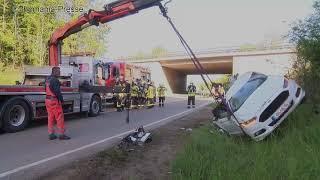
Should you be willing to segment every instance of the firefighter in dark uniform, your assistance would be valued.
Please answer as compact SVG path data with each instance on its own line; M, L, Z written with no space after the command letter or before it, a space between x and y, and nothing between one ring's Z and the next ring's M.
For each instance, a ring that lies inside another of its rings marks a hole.
M147 108L150 108L154 107L155 103L154 105L154 101L155 91L156 91L152 83L149 83L146 93L147 101Z
M191 102L192 104L193 109L194 107L195 109L195 100L196 90L196 86L191 82L187 89L188 95L188 108L190 108L191 106Z
M66 137L65 132L64 117L62 104L64 102L60 87L60 83L58 79L60 75L60 68L58 67L54 67L53 66L51 75L46 79L45 84L46 96L45 103L48 114L48 127L49 139L52 140L59 138L61 140L68 140L71 138L67 136ZM56 135L54 129L54 125L56 121L58 133L58 137Z
M125 90L124 88L125 94L124 101L124 105L126 109L130 109L131 107L131 85L127 79L124 84Z
M146 91L144 82L141 81L139 87L139 106L140 108L144 106L145 104L146 95Z
M138 104L138 108L142 107L141 106L142 94L142 86L141 81L142 80L138 79L136 80L136 84L138 88L138 99L137 97Z
M227 111L226 107L224 106L223 101L225 95L225 91L222 84L214 83L212 85L212 89L211 91L217 104L213 110L212 111L213 115L217 118L219 117L221 113Z
M153 101L155 104L157 100L156 99L157 89L153 80L151 83L154 89L154 97Z
M141 102L141 107L144 107L146 103L146 95L147 85L146 81L142 79L141 84L141 91L142 95Z
M160 84L157 90L159 101L159 105L160 107L164 107L165 96L166 90L166 89L163 84Z
M120 81L117 81L115 86L114 89L116 104L117 111L120 112L122 111L122 91L123 89L120 83Z
M213 83L212 86L213 87L211 91L215 99L216 100L218 101L219 99L224 97L225 95L225 91L222 84Z
M131 102L131 107L134 108L134 109L138 107L138 98L139 88L135 82L132 82L131 93L131 100L132 104Z

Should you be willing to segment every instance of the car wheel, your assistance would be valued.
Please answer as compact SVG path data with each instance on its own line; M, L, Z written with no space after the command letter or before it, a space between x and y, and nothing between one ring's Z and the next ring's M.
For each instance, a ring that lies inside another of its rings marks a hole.
M101 110L101 102L99 97L97 96L93 96L91 101L90 106L89 116L91 117L95 117L99 115Z
M30 117L30 110L27 104L21 99L12 99L14 100L9 100L10 102L5 106L7 106L5 109L3 119L3 129L5 132L12 133L20 131L25 129L29 123Z

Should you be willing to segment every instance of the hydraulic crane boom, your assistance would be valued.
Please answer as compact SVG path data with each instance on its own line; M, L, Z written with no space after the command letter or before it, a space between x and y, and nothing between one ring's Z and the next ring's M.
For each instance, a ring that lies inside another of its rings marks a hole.
M119 0L105 5L103 11L90 10L85 14L81 16L77 19L68 23L54 31L49 42L49 66L58 66L61 62L61 49L62 41L69 36L82 30L93 25L98 26L101 22L101 24L115 20L132 14L137 13L141 10L146 9L150 7L157 6L161 6L161 0Z

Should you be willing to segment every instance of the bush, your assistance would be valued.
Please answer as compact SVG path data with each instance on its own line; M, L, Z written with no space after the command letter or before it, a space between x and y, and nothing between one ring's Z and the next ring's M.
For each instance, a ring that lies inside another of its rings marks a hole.
M320 92L318 89L319 84L317 84L320 79L320 1L318 0L314 4L314 12L308 17L302 21L301 20L296 23L289 34L291 41L296 44L297 50L297 58L294 64L294 70L290 73L291 77L295 78L304 88L306 90L308 99L314 104L314 109L319 104L320 100Z
M23 76L21 72L22 70L18 68L18 69L4 68L0 67L0 85L14 85L15 83L15 81L19 81L21 80Z

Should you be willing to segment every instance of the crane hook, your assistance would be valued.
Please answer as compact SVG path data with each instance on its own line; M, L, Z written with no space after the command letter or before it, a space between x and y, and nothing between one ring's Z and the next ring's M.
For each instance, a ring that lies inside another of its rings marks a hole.
M168 1L164 3L164 6L167 10L168 8L167 9L167 4L168 4L172 2L172 0L168 0Z
M164 3L165 4L160 3L159 6L161 12L164 17L169 18L167 15L168 9L167 5L173 1L171 0L169 0Z

